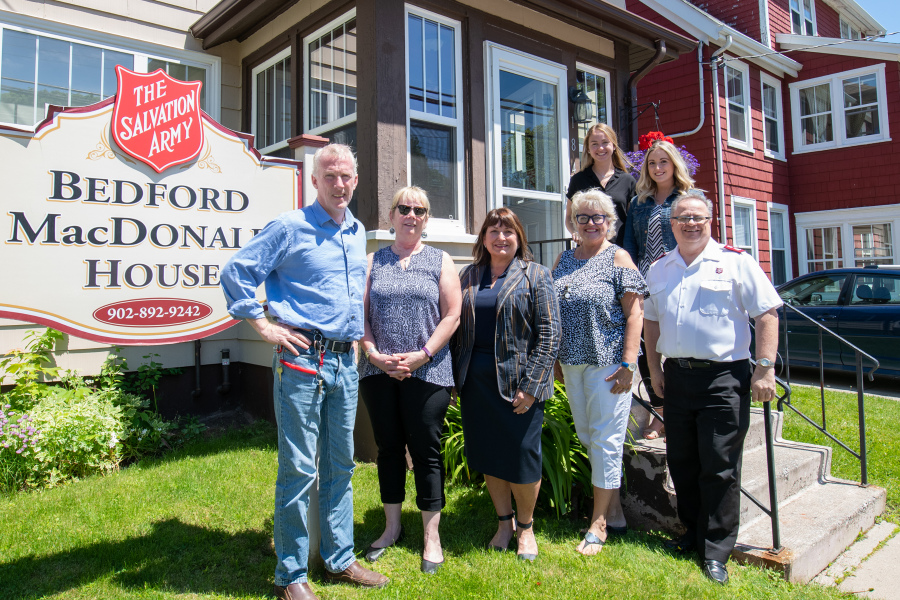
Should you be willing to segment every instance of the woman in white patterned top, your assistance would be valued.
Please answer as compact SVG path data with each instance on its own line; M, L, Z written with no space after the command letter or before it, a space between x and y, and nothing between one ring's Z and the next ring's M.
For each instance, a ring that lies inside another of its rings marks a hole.
M560 306L562 333L558 358L579 439L587 450L591 461L594 504L591 524L577 550L584 555L593 555L600 551L608 536L607 517L619 519L618 489L621 482L622 454L631 402L631 394L643 320L643 300L647 292L645 283L627 252L610 241L615 236L617 218L613 203L606 193L594 189L574 195L572 202L572 219L582 242L577 248L563 252L557 259L552 275Z
M443 463L440 448L440 438L453 384L452 368L448 342L458 326L461 307L461 290L456 268L448 253L423 244L422 239L430 207L427 196L421 188L411 186L400 189L394 196L389 215L396 236L395 243L368 256L368 270L365 294L365 334L361 341L364 356L360 360L359 393L367 408L378 448L378 469L380 489L386 520L385 531L367 550L365 556L372 563L402 536L401 509L405 493L407 447L413 462L417 507L422 511L424 542L421 571L431 574L444 562L438 530L441 509L445 506Z

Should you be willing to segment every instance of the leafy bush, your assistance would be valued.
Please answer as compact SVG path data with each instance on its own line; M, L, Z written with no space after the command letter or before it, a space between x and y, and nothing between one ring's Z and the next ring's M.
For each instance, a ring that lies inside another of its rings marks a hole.
M105 362L99 375L85 379L72 372L61 375L61 385L51 385L45 381L59 377L59 369L53 365L52 348L62 334L48 328L43 334L29 332L25 349L13 351L0 362L0 368L15 381L15 388L0 396L0 477L0 490L9 491L32 487L52 486L68 480L117 469L121 463L159 452L199 434L205 427L194 419L188 420L182 430L150 408L151 399L155 402L155 387L162 374L161 365L151 359L133 378L134 384L128 388L124 359L113 353ZM143 392L146 396L127 393L132 389Z
M571 412L563 384L556 381L554 395L545 402L541 439L542 447L542 484L539 499L553 509L559 515L568 513L572 508L574 490L581 489L586 492L592 490L590 462L586 452L577 437ZM460 407L451 405L446 415L442 440L442 454L447 477L451 482L474 483L477 474L469 469L465 456Z

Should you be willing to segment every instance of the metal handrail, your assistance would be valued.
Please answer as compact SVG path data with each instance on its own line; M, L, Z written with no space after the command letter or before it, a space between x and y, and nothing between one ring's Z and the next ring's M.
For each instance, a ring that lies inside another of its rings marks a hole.
M880 366L880 362L872 356L791 304L785 302L782 306L782 318L784 337L784 360L787 381L790 382L790 368L788 335L787 310L790 309L817 327L818 339L820 399L822 413L821 426L797 408L791 404L789 395L783 399L779 399L778 410L783 411L785 405L861 462L861 486L868 487L867 464L864 384L862 361L864 357L875 364L867 375L870 381L874 381L874 374ZM858 412L858 425L860 440L860 451L856 452L828 431L827 426L825 398L823 337L826 333L855 351Z
M544 264L544 244L562 243L566 245L565 249L571 249L574 245L574 240L570 237L567 238L552 239L546 240L534 241L530 241L528 245L532 252L535 261L540 264ZM534 251L533 246L537 246L537 252Z

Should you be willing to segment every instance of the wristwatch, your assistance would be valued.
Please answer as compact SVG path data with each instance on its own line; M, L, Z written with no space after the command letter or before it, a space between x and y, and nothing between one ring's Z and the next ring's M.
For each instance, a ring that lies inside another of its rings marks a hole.
M622 367L624 367L633 373L637 370L637 363L630 363L623 361L621 364Z
M761 358L757 361L757 365L764 368L769 368L774 367L775 363L771 360L767 358Z

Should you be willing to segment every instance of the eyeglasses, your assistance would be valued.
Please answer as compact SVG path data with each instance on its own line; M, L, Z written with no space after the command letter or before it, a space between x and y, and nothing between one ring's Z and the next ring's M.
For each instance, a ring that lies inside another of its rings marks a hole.
M602 224L606 222L607 216L603 214L585 215L587 214L578 214L575 218L576 222L581 225L588 224L590 221L594 224Z
M673 217L671 218L679 223L679 224L684 225L692 223L704 224L712 218L708 216L680 216L678 217Z
M423 207L412 207L407 205L399 204L396 207L400 214L404 216L408 215L411 209L417 217L422 217L426 215L427 209Z

